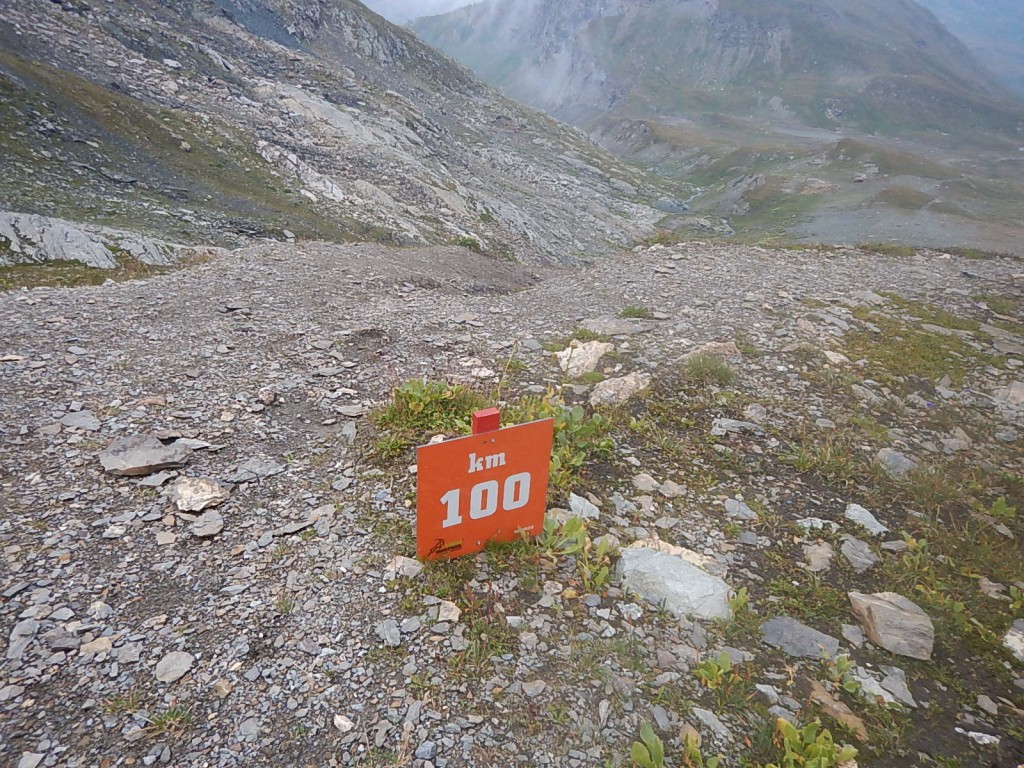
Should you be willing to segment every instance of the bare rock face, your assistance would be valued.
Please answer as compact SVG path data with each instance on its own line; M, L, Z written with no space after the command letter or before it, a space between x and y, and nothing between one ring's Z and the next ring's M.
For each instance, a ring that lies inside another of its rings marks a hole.
M136 234L74 223L60 219L28 214L0 211L0 238L6 241L6 254L0 253L0 266L23 262L56 261L77 261L89 267L112 269L119 265L118 254L124 254L144 264L155 265L172 265L191 248L153 240Z
M930 660L934 642L934 628L930 617L916 604L899 594L890 592L878 593L870 595L854 592L850 592L849 597L853 611L859 620L869 640L891 652L921 660Z
M99 458L104 469L111 474L122 476L142 476L166 469L177 469L183 467L192 453L190 448L177 442L166 445L152 435L116 439L101 453Z

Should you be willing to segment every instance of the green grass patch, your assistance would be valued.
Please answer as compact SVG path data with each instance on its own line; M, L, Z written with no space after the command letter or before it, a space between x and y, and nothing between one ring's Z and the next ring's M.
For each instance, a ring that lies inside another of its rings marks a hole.
M374 424L383 433L377 441L377 453L383 461L394 458L412 446L424 442L434 434L443 433L463 435L470 432L473 412L486 407L487 403L483 395L464 386L441 381L417 380L409 381L395 389L391 401L375 411L371 418Z
M890 382L899 377L915 377L936 382L947 374L956 386L961 386L967 373L972 367L991 362L991 358L977 351L961 338L954 336L944 336L910 328L902 321L875 313L856 310L855 315L876 325L882 332L854 331L846 335L847 354L854 359L863 358L869 361L872 375L880 380Z
M647 308L642 306L636 306L632 305L626 307L621 311L619 316L623 318L642 319L650 319L653 317L653 313Z
M895 306L903 309L925 323L956 330L975 332L980 329L981 323L973 319L961 317L935 305L911 300L891 292L881 294L892 302Z
M684 373L687 380L706 385L712 384L721 387L729 386L735 382L737 377L735 370L720 358L713 355L699 354L688 359L684 365Z

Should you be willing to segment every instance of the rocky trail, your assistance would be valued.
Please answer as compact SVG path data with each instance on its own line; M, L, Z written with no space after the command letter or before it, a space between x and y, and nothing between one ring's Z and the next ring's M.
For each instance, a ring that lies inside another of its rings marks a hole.
M13 766L240 765L625 766L645 722L664 741L669 766L697 765L721 753L727 766L780 762L776 718L821 723L866 766L1018 766L1024 759L1024 573L1021 567L1024 318L1019 261L1006 258L968 260L929 250L907 259L847 248L785 250L702 243L644 247L576 270L517 266L455 247L414 249L303 243L257 245L151 279L84 288L10 291L0 301L0 763ZM389 426L375 415L404 381L422 378L465 385L514 416L533 402L578 404L601 437L572 436L586 459L552 484L550 532L538 543L508 545L449 563L414 562L415 452L386 442ZM573 516L583 518L591 545L570 547Z

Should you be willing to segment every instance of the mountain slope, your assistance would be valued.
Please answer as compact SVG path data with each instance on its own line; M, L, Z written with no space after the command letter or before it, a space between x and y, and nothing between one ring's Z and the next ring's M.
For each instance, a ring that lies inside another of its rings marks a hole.
M174 241L236 245L253 236L375 239L390 243L460 242L498 254L556 262L607 251L647 233L658 215L644 204L661 192L573 130L504 99L469 73L353 0L187 0L101 3L1 0L0 20L0 208L145 231Z
M963 41L980 62L987 66L996 77L1009 86L1020 96L1024 96L1024 13L1018 0L918 0L921 4L934 13L949 30Z
M460 60L511 95L575 122L602 115L694 117L709 113L787 120L821 128L889 132L910 130L1014 132L1023 118L1020 108L1006 103L1007 92L932 15L910 0L652 0L513 0L504 3L486 2L412 24L418 34Z

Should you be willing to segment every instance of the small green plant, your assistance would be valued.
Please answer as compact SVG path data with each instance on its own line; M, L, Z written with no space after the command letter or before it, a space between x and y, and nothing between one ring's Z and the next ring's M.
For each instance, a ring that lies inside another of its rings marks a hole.
M193 712L192 707L184 705L174 705L165 711L156 715L150 719L147 729L154 735L181 733L193 720Z
M610 545L607 539L600 539L595 546L588 538L583 549L577 556L577 566L583 586L589 592L594 593L599 591L606 583L610 574L611 559L609 553Z
M779 718L776 723L776 744L782 752L780 763L771 763L765 768L832 768L854 759L858 753L857 749L848 745L840 746L836 745L829 730L822 728L819 719L799 729L783 718Z
M547 517L545 521L543 531L537 540L540 548L550 559L556 560L562 557L579 554L585 548L587 540L587 532L584 521L578 517L572 517L564 523L559 523L554 517Z
M694 673L704 686L711 690L717 690L725 686L734 675L733 665L729 654L723 651L717 658L707 659L699 663L694 669Z
M747 612L750 608L750 599L747 587L743 587L738 590L729 598L728 603L734 615L739 615Z
M685 752L683 759L686 768L718 768L723 759L720 755L704 759L701 747L701 740L699 735L695 731L687 730L683 737L683 745Z
M136 712L141 707L141 696L137 690L133 688L123 694L115 695L104 701L103 706L103 710L106 714L111 715Z
M834 658L826 658L824 664L826 673L830 681L852 695L858 695L861 689L861 684L852 674L857 664L846 654L840 654Z
M1024 590L1014 586L1009 586L1010 606L1010 611L1014 616L1024 615Z
M663 742L655 733L650 723L644 723L640 731L640 741L634 741L631 750L631 758L634 768L663 768L665 764L665 756Z
M688 359L684 367L685 373L688 379L702 384L715 385L722 387L730 385L736 380L736 373L725 361L713 355L705 354L698 354Z
M998 519L1007 520L1014 520L1017 516L1017 509L1009 504L1006 497L1002 496L995 501L988 510L988 514Z
M654 315L652 313L647 307L631 305L624 308L620 313L620 317L624 318L641 319L651 319Z
M289 597L281 596L276 599L274 605L276 610L283 615L288 615L294 612L296 605L295 600Z

